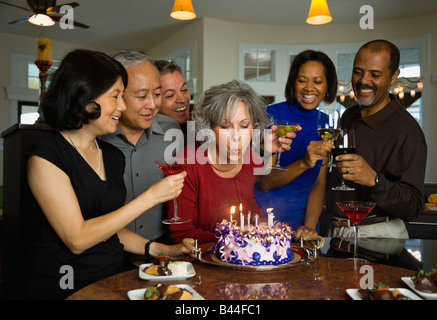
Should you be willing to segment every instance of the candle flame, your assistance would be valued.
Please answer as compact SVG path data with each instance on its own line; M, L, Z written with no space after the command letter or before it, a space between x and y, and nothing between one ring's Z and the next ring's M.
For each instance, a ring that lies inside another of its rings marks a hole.
M230 213L233 214L235 213L236 207L234 206L232 206L230 210Z
M243 209L242 204L243 203L240 203L239 207L239 211L242 212L242 207Z

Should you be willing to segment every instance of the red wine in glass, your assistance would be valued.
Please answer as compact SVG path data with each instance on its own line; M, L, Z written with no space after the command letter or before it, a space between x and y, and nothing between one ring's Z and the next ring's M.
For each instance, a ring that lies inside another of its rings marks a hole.
M356 152L356 148L332 148L331 150L334 157L334 158L339 155L346 154L355 154Z
M358 227L360 222L372 211L376 204L375 202L367 201L339 201L335 203L350 220L354 227L354 260L358 261L357 247L358 241Z
M172 164L168 164L164 159L158 159L154 160L158 167L168 176L174 175L183 172L181 171L185 171L188 165L186 159L182 160L178 163L176 162ZM173 218L163 220L162 223L167 224L180 224L185 223L190 221L190 219L185 219L178 216L177 199L175 198L173 199L174 203L174 214Z
M351 154L356 153L355 133L354 129L342 129L334 143L335 147L331 149L334 158L339 155L346 154ZM332 188L332 190L339 191L351 191L355 190L355 189L346 185L342 176L341 184L339 186Z

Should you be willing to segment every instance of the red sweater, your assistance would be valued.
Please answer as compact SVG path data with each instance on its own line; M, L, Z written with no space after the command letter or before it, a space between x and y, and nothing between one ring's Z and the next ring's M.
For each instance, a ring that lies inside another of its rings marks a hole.
M175 243L179 243L185 238L190 238L197 239L199 244L213 242L217 241L214 231L216 223L220 223L223 219L229 220L231 206L236 206L235 220L240 221L239 206L242 203L244 213L251 209L251 219L253 224L255 213L259 214L259 222L266 220L261 210L256 203L253 196L253 189L258 177L254 173L254 168L259 168L263 166L261 158L255 153L249 150L245 153L242 169L234 178L223 178L218 176L214 171L210 164L199 164L196 158L196 163L188 166L184 186L180 195L177 199L178 209L178 213L180 217L189 218L191 222L175 225L169 225L170 235L172 239ZM173 217L174 210L173 201L167 202L168 216ZM250 163L248 160L252 154Z

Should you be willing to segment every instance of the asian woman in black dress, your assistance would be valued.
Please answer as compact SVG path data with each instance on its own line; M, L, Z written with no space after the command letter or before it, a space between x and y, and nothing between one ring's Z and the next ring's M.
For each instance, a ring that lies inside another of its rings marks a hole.
M56 130L37 144L28 157L28 183L34 197L34 209L30 214L30 242L28 247L29 275L28 298L53 299L65 298L73 292L88 284L123 270L124 265L123 250L138 254L148 253L155 256L162 251L175 258L186 253L186 249L181 245L168 246L154 243L153 252L144 238L124 228L131 221L155 204L173 199L179 195L182 189L185 172L164 178L128 204L124 204L126 192L123 177L125 165L124 155L117 148L95 138L115 131L120 115L124 110L123 94L127 81L127 74L122 65L107 55L99 52L86 50L74 50L67 55L54 75L42 103L42 108L45 121ZM68 276L64 271L71 271Z

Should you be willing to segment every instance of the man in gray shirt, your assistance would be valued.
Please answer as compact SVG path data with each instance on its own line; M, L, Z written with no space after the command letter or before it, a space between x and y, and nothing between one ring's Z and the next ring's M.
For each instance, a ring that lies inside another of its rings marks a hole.
M164 158L164 151L173 141L164 141L165 132L170 129L181 129L176 120L157 113L161 103L161 88L159 74L151 57L144 53L137 51L124 51L116 52L113 57L124 65L128 74L128 83L124 93L124 99L126 106L126 110L121 116L117 131L113 134L103 136L102 140L109 142L120 149L126 157L125 180L127 191L126 203L130 201L146 190L156 182L165 177L165 175L154 162L154 159ZM166 202L155 206L125 227L151 240L167 243L167 228L161 221L166 218Z

